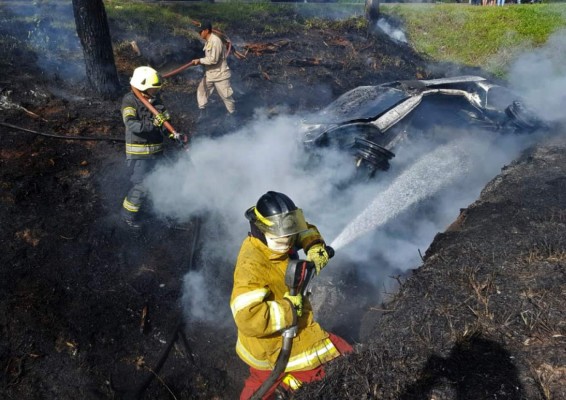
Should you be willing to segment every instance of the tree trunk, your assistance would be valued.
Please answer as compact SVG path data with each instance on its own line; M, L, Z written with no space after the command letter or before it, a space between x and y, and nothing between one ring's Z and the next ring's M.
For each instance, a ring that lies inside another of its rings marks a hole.
M109 99L116 98L120 92L120 85L115 64L111 40L105 8L102 0L72 0L77 33L82 45L85 62L87 79L91 87L100 95L104 98Z
M368 24L373 25L378 21L379 17L379 0L366 0L365 5L365 15L368 22Z

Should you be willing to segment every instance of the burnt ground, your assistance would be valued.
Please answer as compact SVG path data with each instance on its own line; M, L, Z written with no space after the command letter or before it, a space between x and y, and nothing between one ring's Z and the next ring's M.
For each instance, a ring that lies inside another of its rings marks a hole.
M118 100L98 100L80 78L69 80L36 67L42 56L21 45L28 28L3 25L0 134L0 230L2 279L0 283L0 397L8 399L104 399L136 397L151 399L237 399L247 372L234 353L235 331L187 321L178 332L182 276L195 265L207 216L173 228L161 221L139 238L133 238L116 219L128 183L121 143L103 139L123 138ZM398 294L365 310L357 353L331 364L327 380L299 391L296 398L471 399L545 399L566 397L564 360L564 268L566 260L566 142L562 139L548 139L508 166L485 189L478 201L466 208L447 232L439 233L427 251L422 265L405 278ZM331 25L322 30L296 31L275 37L232 27L240 39L239 50L247 44L263 43L262 52L249 51L246 60L230 59L241 121L252 118L254 109L263 108L275 113L318 109L346 90L362 84L376 84L395 79L437 77L455 66L432 69L405 45L349 27ZM162 35L158 52L143 35L122 30L111 21L118 70L125 89L132 68L149 63L167 72L198 55L199 42ZM222 117L212 118L206 130L196 124L195 89L201 73L189 70L168 80L163 96L172 113L174 124L195 135L222 135L226 128ZM5 124L43 133L71 136L72 140L63 140L23 131ZM172 342L173 346L161 369L156 363ZM213 105L212 115L222 115L222 105ZM141 56L127 43L136 39ZM104 140L77 140L93 136Z
M472 399L557 399L565 396L564 342L565 202L564 147L566 143L564 136L544 143L527 151L486 186L479 199L461 212L457 220L444 232L438 234L424 256L424 263L407 277L397 294L386 303L374 307L366 314L361 345L355 355L334 364L328 381L309 387L299 398Z

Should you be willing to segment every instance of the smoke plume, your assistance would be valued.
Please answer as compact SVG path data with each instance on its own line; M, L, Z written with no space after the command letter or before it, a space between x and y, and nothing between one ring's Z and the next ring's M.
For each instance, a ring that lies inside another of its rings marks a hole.
M561 30L552 35L544 47L520 55L513 64L510 70L510 82L525 98L541 117L548 121L557 122L563 122L566 118L564 111L566 104L566 30Z
M327 150L322 158L315 161L302 145L297 134L298 119L288 116L269 118L259 113L254 121L235 132L216 139L200 138L193 142L189 157L155 171L148 180L156 210L180 220L206 215L206 223L201 234L200 256L196 268L185 276L185 306L190 317L226 324L231 322L229 307L233 268L241 241L246 237L249 227L243 212L269 189L286 193L302 208L308 221L317 225L328 243L340 236L353 234L339 249L335 258L322 275L329 277L342 274L341 265L354 265L361 279L374 285L376 293L367 293L371 298L378 299L387 276L396 271L404 271L419 265L419 249L426 249L434 236L456 218L461 207L465 207L475 200L485 184L496 175L504 164L512 160L527 143L516 137L499 138L483 134L475 135L465 132L439 132L435 137L447 143L443 151L450 155L440 166L427 164L427 154L433 154L440 142L416 139L398 152L389 172L380 174L372 181L352 183L343 187L344 183L353 180L355 169L353 161L345 151ZM372 227L363 213L369 207L391 217ZM362 230L350 224L357 219L366 223ZM417 174L406 176L412 165L420 166ZM405 181L401 189L394 183L400 179ZM426 179L436 180L436 185L427 185ZM428 162L438 162L438 156L429 158ZM442 177L446 168L450 171L449 177ZM412 196L420 196L416 201L406 200ZM423 188L434 188L430 193ZM202 305L197 299L206 299Z
M325 148L323 152L314 155L305 149L298 134L299 118L291 116L269 117L259 110L252 122L220 138L198 138L193 142L189 157L155 171L148 181L156 209L170 217L186 220L194 216L206 216L200 243L200 255L197 267L185 276L185 305L189 318L202 319L221 324L232 324L229 308L233 269L241 241L245 238L249 226L243 214L266 191L273 190L286 193L302 208L308 221L317 225L327 242L337 245L337 254L319 277L313 300L331 308L337 305L326 301L329 295L337 301L336 290L346 292L349 284L339 287L345 275L354 276L371 289L363 291L364 301L375 304L380 301L384 290L396 285L389 277L420 266L420 253L427 249L437 232L442 232L458 216L459 210L474 202L485 185L526 148L541 138L536 135L501 136L493 132L475 131L466 126L456 130L438 129L426 138L416 136L397 148L389 170L368 181L354 181L355 169L353 161L345 151ZM548 119L560 120L564 102L563 47L566 41L559 34L550 40L546 48L519 57L512 67L510 79L517 91L531 102L539 100L542 115ZM325 326L333 327L331 317Z
M382 31L388 36L392 39L397 42L407 43L407 39L405 34L403 30L398 27L393 26L387 19L383 18L379 18L375 26Z
M74 16L71 1L64 2L30 1L28 2L17 2L13 4L6 2L2 5L5 13L28 18L32 21L27 32L26 43L38 54L37 65L45 74L49 78L56 78L71 84L85 80L85 70L82 49L74 25ZM12 22L8 20L3 23L3 28L15 31L21 30L23 26L11 26ZM22 36L19 32L16 36Z

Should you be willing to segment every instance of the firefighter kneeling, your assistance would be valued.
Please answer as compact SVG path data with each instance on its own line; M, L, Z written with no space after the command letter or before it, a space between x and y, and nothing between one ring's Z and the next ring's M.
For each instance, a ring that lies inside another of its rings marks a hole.
M325 375L323 364L353 349L345 340L324 330L314 321L312 308L308 300L299 296L291 296L285 282L285 273L290 258L297 258L296 252L302 248L307 255L307 259L315 264L317 273L325 266L329 258L325 248L325 243L316 227L306 223L302 212L289 197L282 193L270 191L260 197L256 205L246 210L246 217L250 222L251 231L241 246L234 273L234 283L231 299L231 309L238 331L236 351L240 358L250 366L250 375L240 396L241 400L250 398L270 376L282 346L281 332L297 323L297 335L293 341L291 352L285 371L263 395L263 399L273 398L275 390L280 384L287 389L295 390L304 382L310 382L322 379Z

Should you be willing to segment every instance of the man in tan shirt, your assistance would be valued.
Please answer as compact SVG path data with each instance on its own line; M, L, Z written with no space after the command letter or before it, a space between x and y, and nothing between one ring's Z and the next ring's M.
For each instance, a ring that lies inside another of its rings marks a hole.
M233 115L235 111L235 102L233 98L233 92L230 83L231 72L226 59L227 58L226 49L222 41L212 30L212 24L206 21L201 24L199 35L206 42L204 47L205 57L193 60L194 65L203 65L205 70L205 75L198 86L197 93L197 101L200 112L199 120L204 116L204 111L208 103L209 96L216 90L224 103L229 115Z

